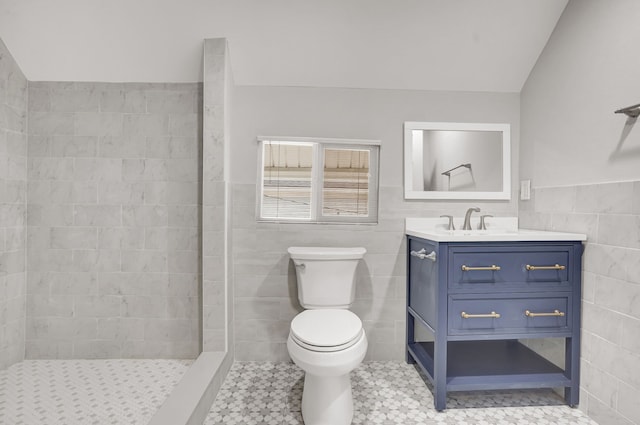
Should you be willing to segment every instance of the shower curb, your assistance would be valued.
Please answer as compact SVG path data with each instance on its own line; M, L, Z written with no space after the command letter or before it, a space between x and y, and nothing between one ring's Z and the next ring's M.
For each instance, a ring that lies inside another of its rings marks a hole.
M203 352L197 358L174 389L151 419L148 425L202 425L225 378L231 366L231 356L224 352Z

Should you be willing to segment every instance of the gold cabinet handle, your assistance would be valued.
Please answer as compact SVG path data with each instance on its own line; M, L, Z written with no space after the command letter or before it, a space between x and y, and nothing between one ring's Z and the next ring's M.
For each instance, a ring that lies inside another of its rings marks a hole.
M461 317L465 319L474 318L499 318L502 316L494 311L488 314L469 314L463 311L462 313L461 311Z
M544 313L534 313L528 310L525 311L525 315L528 317L564 317L565 313L560 311L556 309L552 312Z
M499 266L493 265L485 267L471 267L464 265L461 266L462 271L498 271L502 268Z
M528 271L543 270L565 270L566 267L563 265L556 264L552 266L535 266L527 264L526 266L526 270Z

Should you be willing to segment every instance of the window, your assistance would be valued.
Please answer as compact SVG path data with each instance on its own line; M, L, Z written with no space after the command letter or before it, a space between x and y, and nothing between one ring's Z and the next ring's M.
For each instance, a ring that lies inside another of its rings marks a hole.
M259 191L258 219L266 221L293 222L340 222L377 223L379 142L366 140L335 140L300 138L295 139L273 138L260 138L260 150L258 191Z

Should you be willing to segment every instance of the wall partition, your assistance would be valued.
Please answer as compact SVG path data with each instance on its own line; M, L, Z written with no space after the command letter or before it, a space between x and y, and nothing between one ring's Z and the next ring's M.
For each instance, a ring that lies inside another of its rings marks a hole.
M27 80L4 44L0 39L0 318L0 370L24 358L24 342L26 273L25 266L26 206L27 106Z

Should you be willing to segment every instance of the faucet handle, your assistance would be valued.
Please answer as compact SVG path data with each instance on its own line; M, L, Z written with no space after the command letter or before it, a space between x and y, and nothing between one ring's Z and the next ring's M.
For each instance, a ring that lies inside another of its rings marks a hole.
M480 222L478 228L480 230L487 230L485 222L485 218L488 217L494 217L491 215L481 215L480 220Z
M449 215L442 215L439 217L445 217L449 219L448 225L448 229L446 230L455 230L455 228L453 220L453 216Z

